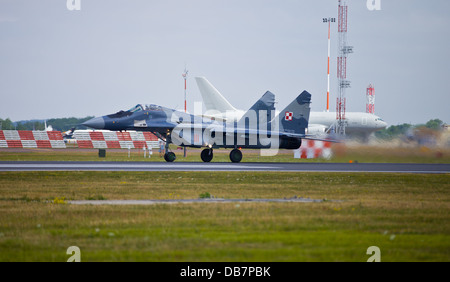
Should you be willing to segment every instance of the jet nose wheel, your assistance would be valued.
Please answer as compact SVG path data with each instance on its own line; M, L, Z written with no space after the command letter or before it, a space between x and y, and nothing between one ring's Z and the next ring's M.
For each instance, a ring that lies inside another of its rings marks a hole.
M168 152L164 154L164 158L166 161L167 162L172 162L176 160L176 156L175 153L171 152Z
M211 149L205 149L203 150L202 150L201 154L201 158L203 162L210 162L213 158L213 150Z
M239 163L242 159L242 153L241 151L237 149L233 149L230 153L230 160L234 163Z

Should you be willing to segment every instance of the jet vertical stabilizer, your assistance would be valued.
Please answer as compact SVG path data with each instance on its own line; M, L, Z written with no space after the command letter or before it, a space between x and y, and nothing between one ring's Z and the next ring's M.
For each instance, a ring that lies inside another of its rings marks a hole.
M305 130L308 126L310 112L311 94L304 90L297 98L288 105L285 109L281 111L278 117L280 132L292 133L297 134L305 134Z
M275 105L275 95L269 91L267 91L246 113L242 116L238 123L244 125L247 121L249 126L246 128L259 129L258 124L267 124L271 120L272 114L275 110L274 103ZM267 127L264 128L267 129Z

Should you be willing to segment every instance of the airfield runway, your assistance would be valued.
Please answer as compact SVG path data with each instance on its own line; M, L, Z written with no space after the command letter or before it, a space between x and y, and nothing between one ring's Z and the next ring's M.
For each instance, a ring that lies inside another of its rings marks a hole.
M70 161L66 162L34 161L2 161L0 164L0 171L286 171L309 172L380 172L403 173L450 173L450 164L427 164L405 163L244 163L215 163L181 162L168 163L160 162L76 162Z

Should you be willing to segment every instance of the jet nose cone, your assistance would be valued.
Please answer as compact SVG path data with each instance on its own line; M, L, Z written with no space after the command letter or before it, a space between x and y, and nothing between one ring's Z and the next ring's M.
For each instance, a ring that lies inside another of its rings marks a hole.
M378 123L377 126L379 129L385 129L387 127L387 123L383 121L382 121Z
M104 129L105 125L105 121L104 121L103 117L98 117L91 119L81 124L83 125L91 128L98 129Z

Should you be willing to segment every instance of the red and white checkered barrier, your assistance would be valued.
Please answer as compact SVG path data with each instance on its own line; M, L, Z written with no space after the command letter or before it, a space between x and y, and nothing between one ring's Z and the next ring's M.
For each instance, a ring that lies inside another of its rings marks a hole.
M34 131L12 130L0 130L0 148L66 148L61 132L57 131Z
M302 144L300 148L296 150L294 150L294 158L301 158L305 159L314 158L330 158L332 155L331 142L320 141L312 140L302 140Z
M137 132L133 131L129 132L107 131L74 131L73 138L77 140L78 148L97 148L101 149L112 148L127 149L158 148L158 139L153 133L149 132Z

